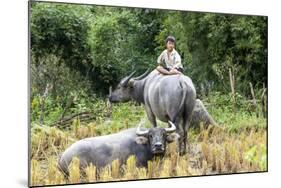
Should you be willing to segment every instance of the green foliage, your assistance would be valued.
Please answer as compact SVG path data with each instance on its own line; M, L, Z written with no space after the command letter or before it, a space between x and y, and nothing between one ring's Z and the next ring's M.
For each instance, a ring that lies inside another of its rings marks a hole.
M107 97L109 86L116 86L120 79L134 70L139 74L143 73L149 66L152 70L156 65L156 60L161 51L165 49L164 41L167 35L174 35L176 39L176 49L181 55L185 74L191 77L197 89L197 93L201 96L200 85L212 84L214 92L213 101L208 102L216 104L222 109L232 114L233 106L228 104L232 103L233 97L228 94L230 90L228 70L232 70L235 76L236 100L236 107L249 115L254 110L246 97L250 97L249 81L253 84L257 96L260 96L262 85L267 83L267 18L258 16L248 16L172 11L167 11L148 9L129 8L83 5L31 2L31 96L32 120L36 121L40 118L43 104L45 103L45 120L54 119L65 113L67 114L89 110L103 117L106 113L101 111L106 102L100 103L98 99Z
M183 12L182 17L184 24L186 35L189 50L192 56L192 61L189 63L190 67L190 72L186 73L199 82L206 80L210 81L211 80L215 81L215 85L221 90L228 90L229 86L228 69L231 68L234 72L236 80L236 89L245 94L249 94L249 89L248 85L250 81L257 87L261 88L263 83L267 83L267 75L266 71L267 59L267 20L263 17L249 17L232 15L204 14L206 13L194 14L184 14Z
M146 69L155 67L157 58L154 50L157 46L153 39L159 31L161 16L158 11L139 9L133 9L110 7L95 7L91 9L94 13L95 19L91 27L88 42L91 48L91 53L93 69L92 79L96 85L96 90L100 90L104 93L106 93L110 85L116 85L120 79L134 70L139 74L143 73ZM151 21L151 17L155 17L152 22Z
M248 82L252 82L256 87L262 87L262 84L267 82L267 75L266 71L267 59L267 19L264 17L251 17L232 15L227 15L207 13L198 13L176 12L167 12L167 17L163 23L161 32L155 37L160 45L168 34L174 35L177 39L177 48L182 56L185 72L188 75L198 84L206 81L215 81L215 85L221 90L228 90L229 86L228 71L229 67L233 70L236 77L237 89L243 93L249 94Z
M261 170L266 170L267 166L267 154L266 152L267 150L265 145L262 145L258 146L256 145L251 148L245 153L244 157L247 161L258 165Z
M119 79L135 69L139 74L149 67L155 67L157 58L161 51L165 48L164 41L167 35L174 35L177 40L176 47L182 57L185 73L191 77L198 87L201 83L213 82L218 90L229 91L228 68L233 69L236 80L236 89L244 94L249 95L248 83L252 82L254 87L261 88L263 83L267 84L267 18L256 16L245 16L187 12L145 9L79 5L47 3L32 3L31 30L32 53L37 62L40 57L44 59L46 55L53 54L62 59L67 65L80 72L91 82L96 93L106 95L109 85L116 85Z
M67 4L39 3L33 1L31 12L31 43L32 53L36 60L42 58L49 54L53 54L65 60L65 63L76 68L81 69L90 61L89 48L87 44L88 33L92 19L92 15L90 14L89 7L85 6L79 6Z
M247 130L247 129L255 127L256 129L263 128L267 127L266 120L262 117L257 117L253 108L253 104L246 98L236 93L235 100L233 102L233 97L229 94L224 94L220 92L211 92L209 97L204 98L203 101L207 108L209 113L212 115L217 122L219 124L227 126L229 131L241 131L241 129ZM262 104L258 103L258 107Z
M44 107L43 111L47 119L45 119L47 124L57 119L62 115L65 108L68 108L68 113L80 112L86 110L85 103L90 103L96 98L91 91L91 84L79 71L70 68L66 65L62 59L58 59L55 55L46 55L45 59L39 61L35 61L35 58L32 58L31 65L31 121L39 120L41 113L43 105Z
M103 94L107 92L110 85L116 85L119 79L134 68L136 64L136 55L138 55L133 52L136 52L137 45L134 40L137 36L138 25L137 24L136 19L129 11L120 9L121 10L114 11L113 8L103 7L99 7L95 12L95 20L90 30L90 35L88 39L89 44L91 48L91 52L93 69L92 79L96 85L97 90L102 90ZM104 12L108 14L104 15Z

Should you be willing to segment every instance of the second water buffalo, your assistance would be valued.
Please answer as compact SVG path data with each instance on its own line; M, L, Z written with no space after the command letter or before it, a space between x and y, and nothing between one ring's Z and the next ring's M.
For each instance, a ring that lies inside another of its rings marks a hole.
M166 128L151 128L149 129L141 128L142 123L136 128L131 128L114 134L83 139L74 143L68 148L65 151L62 155L59 160L59 167L67 176L68 172L68 168L73 158L76 157L80 159L80 167L83 169L91 163L97 167L98 169L112 163L112 161L118 159L121 164L126 162L129 156L134 155L136 158L137 165L142 166L147 166L147 161L152 159L154 155L164 156L166 148L166 144L177 140L179 135L175 133L176 127L172 122L169 122L172 127Z

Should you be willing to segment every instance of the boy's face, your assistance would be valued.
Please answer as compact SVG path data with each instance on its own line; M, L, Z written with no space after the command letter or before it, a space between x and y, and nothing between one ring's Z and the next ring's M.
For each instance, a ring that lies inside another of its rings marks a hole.
M170 41L169 40L166 44L166 46L167 50L171 52L174 48L175 44L174 46L174 42Z

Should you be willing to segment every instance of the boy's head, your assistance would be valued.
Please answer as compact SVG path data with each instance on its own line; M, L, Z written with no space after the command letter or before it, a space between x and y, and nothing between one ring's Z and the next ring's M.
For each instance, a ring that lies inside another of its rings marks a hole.
M171 36L168 36L165 41L166 47L168 51L172 51L174 49L175 45L175 37Z

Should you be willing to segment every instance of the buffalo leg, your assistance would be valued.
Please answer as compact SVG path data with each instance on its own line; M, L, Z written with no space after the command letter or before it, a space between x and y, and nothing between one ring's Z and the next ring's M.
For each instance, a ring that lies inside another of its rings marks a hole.
M149 107L145 107L145 109L148 119L153 126L153 127L157 127L156 118L155 116Z
M183 154L187 153L186 152L186 147L188 144L188 131L190 123L191 117L192 117L192 113L194 106L195 105L191 105L193 103L190 103L190 105L186 109L184 113L182 125L183 129L183 140L181 141L183 141L182 145L183 143L182 150L183 148L182 153Z
M188 128L189 124L187 119L184 118L182 124L182 126L178 127L181 129L177 129L178 131L178 133L180 136L178 143L179 145L178 144L179 148L179 152L181 156L182 155L186 154L187 140L187 136Z
M188 128L189 124L188 126L188 120L187 122L183 122L185 123L184 126L183 134L182 145L182 150L181 154L183 155L186 154L187 141L188 133Z
M184 137L185 139L184 132L183 131L179 131L177 132L180 136L178 142L178 150L180 155L184 155L186 152L184 140L185 140Z
M180 155L186 154L185 153L185 145L184 141L187 140L183 138L185 138L185 132L182 126L180 126L180 122L181 123L179 118L176 118L175 122L174 123L177 128L177 130L176 128L178 135L179 133L179 138L177 143L178 147L178 151Z

